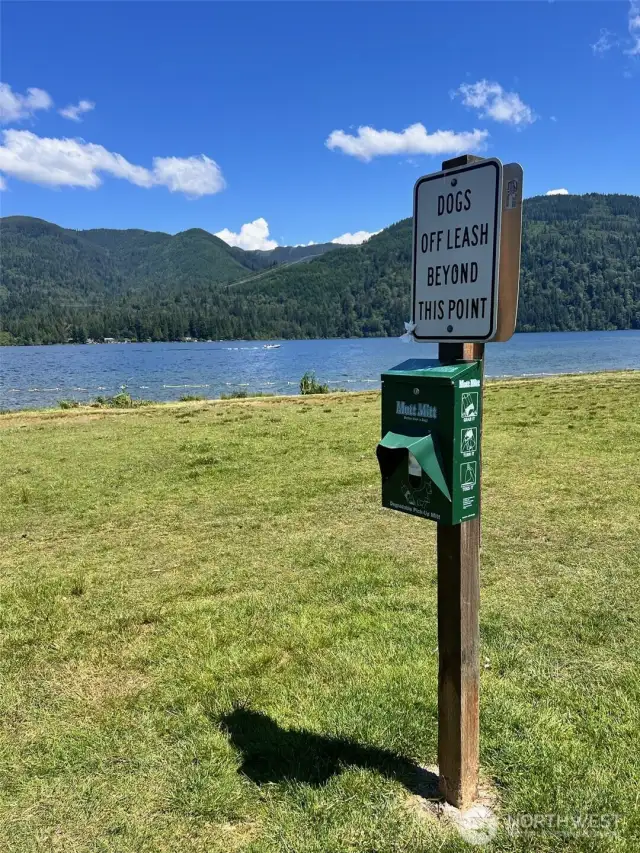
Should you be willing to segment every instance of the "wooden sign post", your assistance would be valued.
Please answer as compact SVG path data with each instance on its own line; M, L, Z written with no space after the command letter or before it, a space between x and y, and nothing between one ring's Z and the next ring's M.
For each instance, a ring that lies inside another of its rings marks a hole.
M414 263L413 314L416 340L438 340L438 360L445 365L461 360L480 360L484 371L484 340L508 340L515 330L518 296L522 207L522 169L517 163L506 166L470 154L442 162L442 171L450 175L444 180L427 176L416 183L414 219ZM481 514L458 525L437 524L437 576L439 671L438 686L438 754L440 790L446 800L462 810L472 804L478 793L479 753L479 635ZM449 214L447 226L433 226L434 218L428 207L438 215ZM471 216L479 195L482 199L481 225ZM427 193L421 214L420 186L423 182ZM500 170L497 178L492 177L492 162ZM465 342L463 336L470 329L473 342ZM482 463L480 455L478 482L482 480ZM458 181L457 176L463 168L466 178ZM488 234L483 222L488 221Z
M463 810L476 799L478 791L479 753L479 622L480 588L479 583L481 515L459 525L437 525L437 592L439 665L438 686L438 758L440 791L446 801ZM446 364L459 360L484 359L484 343L456 343L440 342L438 348L439 361ZM468 155L441 163L443 171L461 165L479 162L481 158ZM481 483L481 463L479 477Z
M437 576L439 668L438 689L438 758L441 793L448 802L462 810L472 804L478 793L479 759L479 576L481 535L482 397L485 341L507 341L514 332L518 298L522 201L522 168L516 163L504 166L498 159L467 155L443 162L442 171L418 178L414 191L412 320L404 339L438 343L438 362L413 358L385 372L382 377L382 439L376 450L381 471L383 506L437 521Z

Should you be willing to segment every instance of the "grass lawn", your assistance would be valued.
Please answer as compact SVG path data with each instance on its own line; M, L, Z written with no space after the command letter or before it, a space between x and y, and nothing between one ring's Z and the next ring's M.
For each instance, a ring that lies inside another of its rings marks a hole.
M175 853L388 853L473 849L451 829L418 808L420 768L437 760L437 690L435 525L381 508L375 446L379 436L379 395L368 394L176 404L125 411L80 410L0 415L0 851ZM640 847L640 376L634 373L491 383L486 387L481 632L481 758L483 775L497 788L502 825L488 849L504 851L638 851ZM562 820L614 814L618 827L604 837L553 829L518 835L506 831L507 818L525 814L559 815Z

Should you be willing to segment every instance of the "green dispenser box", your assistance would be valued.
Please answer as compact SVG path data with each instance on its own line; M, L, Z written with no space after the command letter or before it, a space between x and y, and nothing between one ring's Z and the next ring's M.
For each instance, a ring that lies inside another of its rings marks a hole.
M386 507L430 519L443 524L452 525L477 517L479 513L479 491L482 390L482 369L480 361L461 361L445 365L436 360L411 359L382 374L382 439L376 450L382 477L382 504Z

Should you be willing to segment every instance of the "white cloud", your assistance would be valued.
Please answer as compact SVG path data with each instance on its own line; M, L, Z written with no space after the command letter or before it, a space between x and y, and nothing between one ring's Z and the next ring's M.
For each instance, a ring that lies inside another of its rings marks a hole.
M171 192L181 192L192 197L215 194L225 188L225 182L220 168L216 162L204 155L185 158L171 157L162 158L158 157L153 158L153 174L155 183L166 186Z
M601 29L600 38L591 46L594 54L600 56L614 48L622 50L627 56L640 56L640 0L630 0L629 4L627 25L628 31L628 36L619 36L607 29ZM632 76L626 72L624 76Z
M7 185L5 179L0 174L0 191L6 190L7 189Z
M381 232L380 231L372 232L362 230L354 233L350 233L348 232L338 237L334 238L331 242L336 244L345 245L359 245L365 242L375 235Z
M129 181L139 186L149 187L154 183L151 174L146 168L133 165L120 155L112 153L101 146L74 139L42 138L31 132L12 129L3 131L4 145L0 147L0 170L21 180L52 186L79 186L87 188L96 188L102 183L98 172L105 172Z
M276 248L278 245L277 241L269 239L269 227L268 222L261 217L251 222L242 225L239 233L233 232L226 228L214 234L229 245L240 248L244 250L259 250L268 251Z
M618 41L614 33L603 27L600 32L600 37L595 43L591 45L592 50L595 55L602 55L618 45Z
M225 184L219 165L204 155L186 158L153 158L152 169L129 163L122 155L111 152L102 146L77 139L42 138L29 131L11 129L3 131L4 145L0 146L0 171L24 181L55 187L70 186L96 188L102 184L100 173L105 173L128 181L140 187L165 186L172 192L183 192L186 196L194 197L216 193L224 189Z
M487 131L475 129L471 132L458 133L448 130L438 130L430 134L421 123L416 123L399 132L384 130L379 131L371 127L365 126L359 127L356 135L351 135L341 130L335 130L330 134L325 143L330 150L338 149L349 155L354 156L364 161L368 161L378 156L405 154L421 154L434 155L453 154L481 150L489 134Z
M268 251L274 249L279 245L277 241L269 238L269 226L267 221L261 217L249 223L242 225L238 233L233 232L226 228L214 234L225 242L229 245L246 250L259 250ZM379 232L370 232L362 230L354 233L348 232L337 237L329 242L341 245L360 245ZM316 245L316 241L312 240L306 243L296 244L296 248Z
M630 0L628 23L628 28L632 43L630 48L626 51L629 55L636 56L640 55L640 0Z
M36 88L28 88L26 96L13 92L11 86L5 83L0 83L0 123L5 124L19 121L32 116L37 110L47 110L53 105L53 101L46 91Z
M479 117L491 119L516 126L525 126L534 122L537 117L531 108L523 102L517 93L505 91L499 83L484 79L472 84L463 83L456 91L451 93L452 97L460 95L465 106L478 110Z
M559 188L557 189L552 189L546 192L545 194L546 196L563 195L568 195L569 191L565 188Z
M249 223L242 225L238 234L226 228L214 234L229 245L249 251L254 250L268 251L277 248L279 244L276 240L269 239L269 226L267 221L261 217ZM360 245L381 231L370 232L362 230L352 233L347 232L328 242L341 245ZM295 247L304 247L317 245L316 241L312 240L306 243L295 244Z
M70 105L58 111L61 116L80 123L83 114L92 110L95 108L95 103L84 99L79 101L77 105Z

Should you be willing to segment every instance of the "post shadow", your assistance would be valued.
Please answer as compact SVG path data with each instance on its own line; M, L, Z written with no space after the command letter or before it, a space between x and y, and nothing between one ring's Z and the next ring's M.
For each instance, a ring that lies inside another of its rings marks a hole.
M242 754L243 762L239 771L259 786L270 782L295 781L318 787L348 767L372 769L403 784L410 792L428 799L441 799L438 790L438 776L408 759L392 751L357 743L350 739L317 734L303 729L284 729L265 713L242 707L237 707L220 719L219 724L223 731L228 734L230 741Z

